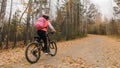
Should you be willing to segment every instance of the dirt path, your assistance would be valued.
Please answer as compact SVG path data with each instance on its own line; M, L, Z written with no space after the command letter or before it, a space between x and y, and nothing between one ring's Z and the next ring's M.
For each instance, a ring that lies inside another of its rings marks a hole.
M55 57L51 57L47 55L43 54L40 60L35 64L29 64L24 57L24 49L20 49L20 48L3 52L0 52L0 68L120 68L120 41L117 39L113 39L106 36L94 35L88 35L88 37L82 39L78 39L70 41L58 43L57 42L58 46L58 52L56 56Z

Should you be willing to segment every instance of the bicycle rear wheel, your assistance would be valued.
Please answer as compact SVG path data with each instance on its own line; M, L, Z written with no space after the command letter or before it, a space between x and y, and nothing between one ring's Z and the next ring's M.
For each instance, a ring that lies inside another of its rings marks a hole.
M55 56L57 53L57 46L55 42L53 41L49 43L49 47L51 54L51 56Z
M25 56L28 62L33 63L35 63L39 60L40 56L40 49L41 45L40 47L39 44L35 42L31 42L33 43L29 43L27 46L25 50Z

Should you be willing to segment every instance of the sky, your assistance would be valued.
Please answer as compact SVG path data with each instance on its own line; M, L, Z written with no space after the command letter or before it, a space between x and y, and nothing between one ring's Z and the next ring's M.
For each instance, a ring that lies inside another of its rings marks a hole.
M13 8L12 13L13 15L18 8L21 12L20 14L22 14L26 7L21 4L22 0L13 0L13 5L12 9ZM57 3L57 0L53 0L55 1L51 0L52 5L51 3L51 5L52 9L51 7L52 11L49 12L52 14L49 14L53 16L51 17L56 17L55 12L56 14L56 9L55 11L56 7L55 5L57 5L56 1ZM11 0L8 0L7 4L6 17L9 17L10 11ZM28 0L23 0L27 3ZM26 15L22 16L25 17L25 16ZM43 14L44 14L44 13L43 12Z
M22 9L23 11L25 9L23 5L21 5L21 1L19 0L13 0L13 5L12 10L13 8L12 13L13 15L17 9L20 9L23 13ZM6 13L6 17L9 17L10 11L11 0L8 0L7 4Z
M102 18L106 18L109 19L114 18L114 14L113 16L114 12L113 7L116 6L117 6L115 2L113 1L115 0L91 0L91 2L95 4L97 8L102 15Z
M106 18L105 17L109 19L114 18L113 12L114 14L114 12L112 8L112 7L117 5L115 4L114 0L90 0L92 4L93 3L94 3L100 13L101 13L102 17L102 18ZM14 13L16 9L20 9L21 11L25 9L22 7L25 7L21 5L21 0L13 0L14 1L13 8L13 13ZM55 5L57 5L57 2L56 4L57 0L53 0L55 1L51 0L52 4L52 6L51 4L52 9L51 13L52 17L55 17L55 7L56 9ZM10 8L10 2L11 0L8 0L8 5L7 10L11 9ZM9 11L7 11L7 14L9 14ZM59 0L61 1L63 0Z

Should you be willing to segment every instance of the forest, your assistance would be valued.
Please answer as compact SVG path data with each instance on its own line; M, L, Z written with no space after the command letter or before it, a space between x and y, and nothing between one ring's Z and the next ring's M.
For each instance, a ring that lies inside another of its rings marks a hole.
M14 48L20 46L26 46L26 44L32 41L34 36L36 35L36 31L34 27L33 28L34 24L39 17L42 16L43 13L48 13L50 17L50 21L57 31L54 36L51 37L54 39L56 40L54 41L64 41L73 39L80 38L87 36L87 34L91 34L108 35L120 37L120 0L115 0L115 2L117 5L117 7L113 7L114 13L114 18L110 19L108 19L104 17L104 21L103 18L100 16L102 16L96 7L95 4L91 3L90 0L56 0L55 2L52 0L31 0L25 1L27 0L22 0L17 3L13 2L16 0L0 0L0 48L2 49L6 48L4 49ZM18 9L14 10L16 9L13 7L17 5L22 5L22 10L18 8ZM53 4L56 3L56 5ZM6 8L9 7L9 9ZM52 12L55 11L54 13ZM54 6L54 10L53 8Z

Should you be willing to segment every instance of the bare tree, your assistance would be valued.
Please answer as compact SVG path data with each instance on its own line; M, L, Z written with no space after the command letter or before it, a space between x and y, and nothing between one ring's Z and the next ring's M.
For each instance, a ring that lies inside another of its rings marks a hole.
M19 20L19 23L21 23L22 18L25 13L29 7L30 5L28 2L27 6L23 12Z
M28 4L29 2L29 6L27 14L27 24L25 30L24 40L24 44L27 44L27 41L30 35L30 24L31 16L30 18L31 14L32 4L32 0L29 0Z
M12 16L11 17L12 13L12 10L13 0L11 0L10 12L8 24L7 37L6 44L6 48L7 50L8 46L10 34L9 35L10 29L11 18Z
M1 4L0 9L1 7L0 14L0 49L2 46L2 35L3 27L3 23L5 15L7 3L7 0L1 0Z

